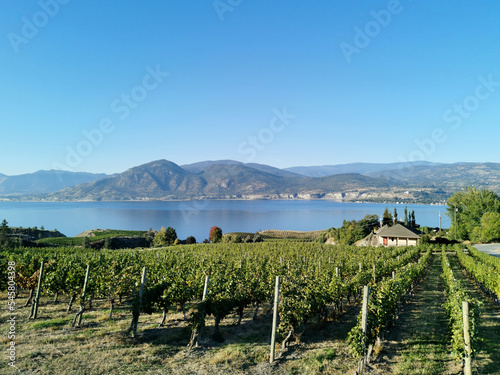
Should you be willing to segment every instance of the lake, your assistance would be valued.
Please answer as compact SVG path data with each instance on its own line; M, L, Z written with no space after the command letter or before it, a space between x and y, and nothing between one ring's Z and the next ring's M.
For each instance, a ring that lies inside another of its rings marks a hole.
M51 230L55 228L67 236L74 236L88 229L115 229L138 230L158 229L170 226L175 229L179 238L183 239L192 235L200 242L207 237L212 226L219 226L224 233L237 231L244 232L253 232L269 229L306 231L327 229L331 227L338 227L342 225L343 220L359 220L367 214L376 214L381 216L386 206L392 212L396 207L399 218L404 218L404 207L415 211L416 221L419 225L439 227L439 212L441 212L443 229L450 227L450 219L444 215L447 206L437 205L412 205L361 203L343 203L324 200L258 200L254 201L230 200L207 201L159 202L0 202L0 220L6 219L11 227L42 227Z

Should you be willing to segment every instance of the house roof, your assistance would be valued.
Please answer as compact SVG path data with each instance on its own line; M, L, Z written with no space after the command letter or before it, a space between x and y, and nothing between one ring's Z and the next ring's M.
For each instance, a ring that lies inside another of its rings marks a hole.
M385 226L380 229L376 234L380 237L411 238L415 238L417 239L421 237L418 232L401 224L398 223L393 226Z

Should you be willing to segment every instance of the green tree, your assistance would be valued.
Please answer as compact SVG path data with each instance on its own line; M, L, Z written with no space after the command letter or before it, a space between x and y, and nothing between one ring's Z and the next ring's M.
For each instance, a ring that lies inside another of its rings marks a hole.
M457 238L464 240L468 240L472 238L474 231L476 227L481 227L481 221L484 214L490 212L500 213L500 197L495 193L489 190L485 189L480 190L476 188L469 187L461 191L454 193L447 201L448 206L446 215L450 217L452 225L449 232L450 236L454 237L455 229L455 209L456 215L457 227L456 225ZM480 229L475 232L476 237L480 230Z
M491 242L500 240L500 213L496 212L485 212L481 219L481 227L475 227L472 234L471 239L476 242Z
M0 247L5 248L10 248L12 244L11 243L9 235L10 235L10 228L8 227L8 223L5 219L1 222L0 227Z
M410 214L409 221L409 227L414 228L416 228L416 224L415 213L413 209Z
M394 222L397 222L398 221L398 217L397 208L394 208L394 211L393 216Z
M382 220L382 225L392 225L392 216L387 207L386 207L383 213Z
M177 235L175 229L171 227L168 227L166 230L166 235L167 241L171 244L173 244L177 238Z
M155 238L154 236L153 242L154 246L159 247L164 246L168 246L173 245L176 239L177 239L177 235L175 231L172 227L168 227L166 230L164 227L161 227L160 231L156 233Z
M221 228L217 227L218 226L214 226L210 229L209 236L209 241L213 243L216 243L221 241L222 239L222 232Z
M408 210L406 205L405 207L404 212L404 224L405 226L409 226Z
M349 221L344 220L342 227L338 228L332 228L326 233L326 237L333 237L336 244L349 245L353 244L357 241L365 237L374 230L373 229L379 225L379 217L376 215L366 215L362 220L358 221L353 220Z
M187 244L196 244L196 240L194 236L189 236L188 238L187 236L186 243Z

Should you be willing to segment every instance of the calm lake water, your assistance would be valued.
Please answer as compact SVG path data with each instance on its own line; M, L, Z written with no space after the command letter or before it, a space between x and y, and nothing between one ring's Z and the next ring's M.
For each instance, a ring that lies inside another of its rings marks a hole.
M171 226L175 229L179 238L184 239L192 234L199 242L208 237L210 228L215 225L221 227L224 233L237 231L248 232L270 229L307 231L327 229L331 227L338 227L342 225L343 220L359 220L367 214L376 214L381 216L386 206L392 212L397 208L399 218L403 218L405 205L361 203L343 203L321 200L284 200L280 201L263 200L259 201L199 201L177 202L73 202L69 203L43 202L0 202L0 220L6 219L12 227L39 227L43 226L47 229L57 229L67 236L74 236L88 229L112 229L145 230ZM417 223L421 225L439 227L439 212L441 212L443 229L450 226L450 219L444 215L447 206L437 205L407 205L409 212L414 209Z

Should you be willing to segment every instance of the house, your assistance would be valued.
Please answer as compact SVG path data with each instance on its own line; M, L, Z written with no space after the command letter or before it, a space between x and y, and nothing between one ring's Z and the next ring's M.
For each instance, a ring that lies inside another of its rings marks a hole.
M407 227L402 224L398 223L392 226L386 225L379 229L375 234L377 241L377 246L417 246L419 243L420 237L419 233L415 230Z

